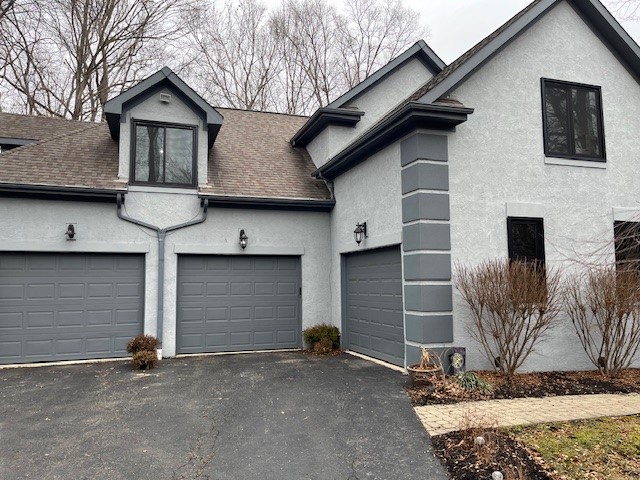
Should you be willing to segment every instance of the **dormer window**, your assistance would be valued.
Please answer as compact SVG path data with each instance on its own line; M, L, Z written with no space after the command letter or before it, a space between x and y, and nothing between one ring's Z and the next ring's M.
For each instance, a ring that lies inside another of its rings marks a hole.
M195 187L197 161L196 160L196 127L153 122L133 121L132 138L132 175L133 183L138 184L184 187Z

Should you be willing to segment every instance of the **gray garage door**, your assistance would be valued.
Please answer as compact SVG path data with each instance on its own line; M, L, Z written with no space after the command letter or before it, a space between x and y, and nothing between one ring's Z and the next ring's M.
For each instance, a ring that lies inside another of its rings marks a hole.
M404 341L402 285L401 255L399 246L346 255L344 275L346 283L345 316L345 344L348 349L402 366L404 365Z
M301 344L300 287L300 257L250 256L194 256L179 256L178 270L177 353L194 353L299 348Z
M127 340L143 331L144 257L139 255L36 253L0 253L0 364L63 360L102 358L124 356Z

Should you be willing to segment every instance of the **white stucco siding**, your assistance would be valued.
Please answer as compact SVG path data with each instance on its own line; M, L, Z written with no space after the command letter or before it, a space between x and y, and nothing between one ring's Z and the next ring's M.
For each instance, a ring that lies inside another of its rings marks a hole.
M334 182L334 191L336 198L336 203L331 216L332 259L331 280L332 295L333 323L337 326L341 325L342 316L341 254L400 244L402 236L402 211L401 178L400 143L394 143L340 176ZM355 241L353 232L357 223L367 221L367 238L358 246Z
M210 209L206 223L175 232L167 237L165 288L165 342L175 349L162 354L171 355L175 354L177 267L178 252L206 254L261 255L292 255L301 256L302 284L302 329L320 323L330 323L331 292L330 287L330 217L328 213L269 211L254 211L242 209ZM239 230L244 228L248 239L248 245L244 251L239 247Z
M0 251L66 252L127 253L136 253L145 255L145 270L144 331L150 333L156 333L157 305L157 270L158 260L155 234L148 234L132 224L125 223L117 218L115 204L93 203L84 203L68 201L49 201L3 198L0 202L0 216L3 226L0 232ZM68 223L76 224L76 241L67 241L65 234Z
M166 239L165 266L163 356L175 355L177 268L177 252L185 253L239 255L296 255L301 257L302 281L302 329L315 324L331 321L331 299L330 274L331 264L330 213L220 209L210 208L205 223L168 234ZM145 332L155 335L157 318L157 281L158 261L156 233L116 218L116 204L103 204L15 199L1 199L0 207L3 228L0 232L0 251L117 252L143 253L145 257ZM164 227L188 221L201 215L200 200L194 195L134 192L126 195L125 213L131 217ZM64 235L68 223L77 223L77 241L67 241ZM249 243L244 253L238 244L239 231L243 227L249 238Z
M347 146L354 139L361 135L386 114L402 102L430 79L434 75L419 59L414 58L364 93L349 103L349 107L366 112L354 128L333 126L327 127L306 147L318 168Z
M130 176L130 163L131 129L132 120L143 120L174 123L192 126L197 126L197 166L198 184L207 184L208 138L206 126L203 120L194 110L179 99L177 95L168 88L158 92L126 111L125 122L121 124L119 144L119 169L118 178L128 180ZM165 103L160 101L160 93L171 94L171 103Z
M640 85L567 3L563 2L554 9L459 87L452 95L476 112L449 137L452 252L454 262L474 264L484 259L507 256L506 216L519 212L541 214L544 220L546 258L549 266L572 265L575 260L610 261L613 257L613 207L640 208L640 178L637 174L640 151L636 133L640 130ZM541 84L542 77L601 86L607 159L605 169L546 164L543 146ZM541 370L591 368L569 320L564 318L562 324L523 366L523 370ZM458 293L454 290L454 325L455 343L467 347L470 368L491 367L480 354L479 347L470 340L464 327L469 314Z

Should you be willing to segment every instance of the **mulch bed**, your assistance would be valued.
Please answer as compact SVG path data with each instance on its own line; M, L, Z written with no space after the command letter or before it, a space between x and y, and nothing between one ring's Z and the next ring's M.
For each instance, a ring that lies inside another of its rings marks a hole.
M505 480L551 480L557 477L552 477L538 464L534 458L524 447L504 433L491 432L487 445L481 448L474 446L473 441L475 433L454 432L437 436L431 438L434 451L451 475L451 480L468 480L491 479L491 474L495 471L500 471L503 475Z
M470 414L460 421L465 430L432 437L432 442L435 453L449 472L452 480L466 480L489 479L494 471L500 471L506 480L551 480L560 478L545 469L537 453L528 450L506 432L497 430L491 419L481 418L476 414ZM640 393L640 369L627 369L617 378L608 378L596 371L576 372L540 372L517 374L508 382L505 377L495 372L486 371L476 372L493 385L493 392L483 395L478 392L468 392L459 387L453 379L449 378L446 384L439 384L434 391L420 386L406 388L414 406L437 404L446 404L482 400L586 394L619 393ZM484 447L475 446L474 439L479 435L487 440Z
M407 392L412 402L416 406L436 404L449 404L467 401L532 397L540 398L550 396L588 394L619 393L640 393L640 369L627 369L617 378L607 378L597 371L545 372L540 372L516 374L511 382L507 382L506 378L498 373L487 371L477 372L480 376L491 383L494 391L486 396L476 392L467 392L457 387L451 382L444 386L440 385L433 391L421 386L407 388Z

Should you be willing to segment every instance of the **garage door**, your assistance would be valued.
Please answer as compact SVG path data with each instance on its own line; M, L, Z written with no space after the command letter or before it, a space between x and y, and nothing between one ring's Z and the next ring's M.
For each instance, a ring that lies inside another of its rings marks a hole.
M345 344L348 349L402 366L404 365L404 342L401 255L399 246L346 255L345 262L346 296L345 329Z
M0 364L116 357L127 355L125 349L128 339L143 331L144 257L139 255L36 253L0 253Z
M178 272L177 353L194 353L299 348L301 344L300 285L300 257L272 256L194 256L179 256Z

